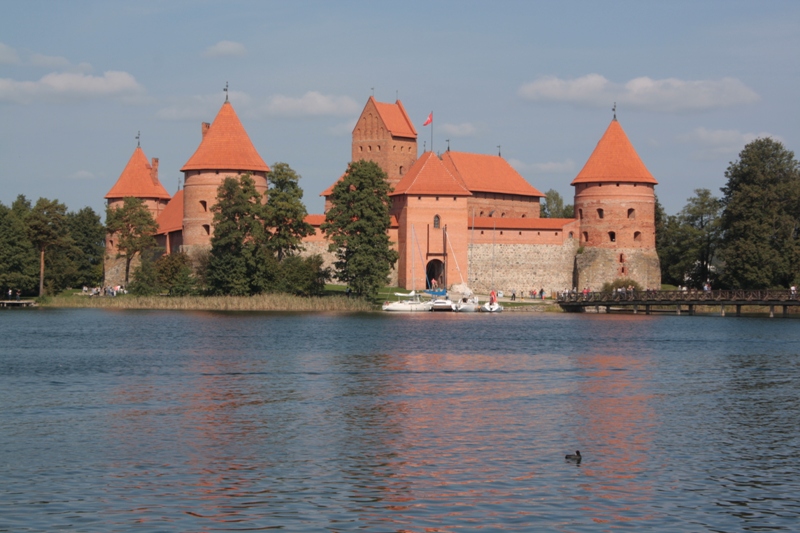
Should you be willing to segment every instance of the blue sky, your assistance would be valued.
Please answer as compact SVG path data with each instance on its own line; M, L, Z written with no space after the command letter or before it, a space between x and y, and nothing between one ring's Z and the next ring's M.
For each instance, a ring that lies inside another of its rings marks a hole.
M696 188L707 188L719 196L726 168L748 141L760 136L773 136L791 150L800 150L800 2L684 1L654 2L412 1L186 1L174 0L41 2L0 1L0 201L7 205L17 196L58 198L74 210L87 206L104 212L103 196L115 182L135 148L137 131L146 156L160 158L160 180L171 194L177 190L181 168L200 143L200 122L213 120L225 98L222 88L230 83L230 100L266 163L286 162L301 175L308 212L323 212L319 193L340 176L349 161L351 128L370 94L387 103L399 96L419 132L419 144L431 144L431 130L421 124L433 110L433 148L474 152L503 154L531 184L543 191L553 188L572 201L572 182L611 120L614 101L619 120L647 167L659 182L657 193L669 214L679 211Z

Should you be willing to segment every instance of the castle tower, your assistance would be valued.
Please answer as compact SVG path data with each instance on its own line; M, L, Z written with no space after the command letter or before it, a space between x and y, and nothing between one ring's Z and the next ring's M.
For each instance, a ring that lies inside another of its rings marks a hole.
M197 249L209 248L213 230L213 215L211 208L216 202L217 190L227 176L233 177L248 173L252 175L259 193L265 194L267 189L266 174L270 169L258 153L230 103L226 100L213 122L201 124L202 140L197 150L181 169L184 173L183 250L189 253Z
M378 102L371 95L357 122L352 134L352 161L367 160L376 162L387 174L390 185L393 189L417 159L417 133L402 104L399 100L392 104Z
M155 157L150 164L142 149L137 146L120 176L114 185L105 196L108 208L118 208L123 204L126 197L132 197L142 199L154 218L157 219L170 200L170 196L158 179L158 172L159 160ZM115 235L106 235L105 280L105 285L118 285L124 283L124 259L116 259L117 250L115 240Z
M575 188L574 207L580 226L580 242L584 249L577 259L577 287L589 286L596 291L604 284L618 278L629 278L635 280L644 288L660 288L660 268L655 246L655 198L654 187L657 183L641 160L615 116L583 168L571 183Z
M426 280L436 279L439 287L447 287L467 281L468 255L467 251L468 233L466 221L468 217L468 199L472 195L459 176L451 172L433 152L425 152L415 163L400 181L391 196L392 200L392 212L398 219L398 285L407 289L426 289Z

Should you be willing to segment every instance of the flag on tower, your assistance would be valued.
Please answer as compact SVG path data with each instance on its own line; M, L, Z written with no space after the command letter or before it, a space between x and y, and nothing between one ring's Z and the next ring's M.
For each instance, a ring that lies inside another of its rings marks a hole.
M432 116L432 112L431 112L423 124L423 126L426 126L432 123L433 118Z

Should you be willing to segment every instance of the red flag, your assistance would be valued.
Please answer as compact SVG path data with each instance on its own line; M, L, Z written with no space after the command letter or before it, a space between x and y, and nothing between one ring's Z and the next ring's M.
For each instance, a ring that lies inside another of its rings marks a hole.
M432 112L431 112L423 124L423 126L426 126L432 123L433 118L432 116Z

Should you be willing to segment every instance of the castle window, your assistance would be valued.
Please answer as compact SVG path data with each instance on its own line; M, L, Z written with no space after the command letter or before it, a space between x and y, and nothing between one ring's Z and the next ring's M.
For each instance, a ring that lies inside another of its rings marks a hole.
M437 195L435 198L436 201L439 201L439 197Z
M482 229L480 233L482 236L484 233L484 232Z
M503 235L503 231L501 229L500 234L501 235Z
M618 183L616 183L616 186L618 187L621 185Z
M381 148L379 144L377 147L376 145L376 150L379 151L381 150Z
M479 216L483 217L484 215L484 211L480 211L480 212Z
M359 146L359 152L363 152L363 146Z
M439 229L440 227L440 219L439 215L435 215L433 221L433 225L435 229Z
M522 232L520 231L517 233L520 235L522 235Z
M637 231L635 232L634 233L634 241L636 242L640 242L641 240L641 232Z
M631 208L629 208L627 212L627 215L628 219L635 219L635 209Z
M401 166L399 168L399 174L402 175L404 174L404 168L405 167Z
M602 208L598 208L597 210L597 214L599 219L603 219L604 217L604 211Z
M569 232L568 237L570 238L568 239L573 239L574 237L573 232Z
M203 210L203 212L208 212L207 203L205 200L201 200L200 203L201 206Z
M583 213L582 209L579 209L579 219L583 220Z
M210 235L210 225L206 224L202 226L202 227L205 233L205 235Z
M526 214L524 212L521 216L521 218L526 218Z
M392 149L394 150L392 151L396 151L396 145L393 145Z
M555 236L558 236L558 232L555 232Z
M583 242L588 242L589 238L588 236L588 232L582 232Z
M501 213L501 218L505 217L505 213Z
M624 264L625 260L624 254L620 254L619 258L619 262Z
M625 273L626 275L626 267L624 266L622 266L620 270L620 273L624 275Z
M454 196L453 199L455 201L457 201L457 197Z
M612 232L608 232L608 235L610 242L616 242L616 237L615 232L611 231Z

